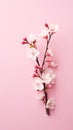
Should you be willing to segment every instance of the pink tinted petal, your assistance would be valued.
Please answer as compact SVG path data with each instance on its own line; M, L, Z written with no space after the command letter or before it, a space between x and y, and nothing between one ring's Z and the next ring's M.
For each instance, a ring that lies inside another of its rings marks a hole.
M42 91L38 91L37 94L36 99L42 100L45 96L45 93Z

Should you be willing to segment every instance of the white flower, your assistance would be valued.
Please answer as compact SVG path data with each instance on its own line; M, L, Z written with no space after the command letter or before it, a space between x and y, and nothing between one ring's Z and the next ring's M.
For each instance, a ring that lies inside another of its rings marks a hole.
M48 49L47 52L50 56L54 56L54 54L52 50L53 49Z
M51 85L54 85L56 82L55 78L53 81L52 79Z
M42 91L41 91L37 94L36 99L41 100L45 97L45 93Z
M42 30L40 35L42 35L40 36L44 38L48 37L48 31L44 29Z
M55 80L56 76L54 73L55 72L51 69L49 69L49 70L43 73L42 75L43 83L49 84L53 81L51 80Z
M35 77L34 80L33 85L35 90L43 90L44 88L43 84L42 79L38 78L40 77Z
M28 38L27 39L29 43L33 43L33 42L38 40L38 39L34 34L30 34Z
M50 98L50 100L49 98L46 104L46 108L53 109L54 109L56 104L55 105L55 101L54 98Z
M54 61L50 61L52 62L50 63L52 67L57 67L57 65Z
M40 53L38 50L33 47L30 47L28 50L27 55L28 57L34 59L32 60L36 60L36 58Z
M59 25L57 24L50 24L49 27L49 31L50 33L54 33L58 31L59 31Z

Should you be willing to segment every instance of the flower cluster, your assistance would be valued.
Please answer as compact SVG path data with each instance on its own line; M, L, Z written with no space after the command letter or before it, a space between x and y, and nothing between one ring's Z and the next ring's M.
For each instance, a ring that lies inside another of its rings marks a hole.
M58 31L59 30L59 26L57 24L53 24L49 25L46 23L45 24L45 29L42 30L40 34L41 39L42 38L45 38L47 43L46 46L46 47L43 59L42 64L39 63L39 61L38 57L40 53L40 52L37 48L37 41L39 41L39 40L38 36L36 36L32 34L29 35L29 37L25 37L23 40L22 44L25 45L23 44L28 44L29 48L28 53L28 57L33 59L35 62L36 63L34 67L33 82L33 86L36 91L38 91L39 94L38 94L37 98L43 101L45 105L46 111L47 114L50 115L50 109L54 109L55 107L55 101L53 97L49 98L48 95L48 91L46 90L50 89L50 88L55 86L56 80L56 76L55 71L54 71L57 66L55 59L55 56L52 50L52 49L49 48L50 38L51 40L52 35Z

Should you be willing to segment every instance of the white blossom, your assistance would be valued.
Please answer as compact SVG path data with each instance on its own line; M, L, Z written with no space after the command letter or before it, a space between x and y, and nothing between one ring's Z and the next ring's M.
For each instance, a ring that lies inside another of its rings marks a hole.
M41 31L41 32L40 36L44 38L46 38L48 35L48 31L44 29Z
M57 67L57 64L53 61L51 61L51 66L53 67Z
M46 108L53 109L54 109L56 104L55 105L55 101L54 98L50 98L50 100L49 98L46 104Z
M52 50L52 49L49 48L47 51L47 52L50 56L54 56L54 54Z
M45 97L45 95L44 91L41 91L37 94L36 99L41 100Z
M34 34L30 34L27 39L29 43L33 43L34 41L38 41L38 39Z
M35 77L33 83L34 89L37 90L43 90L44 88L42 79L38 78L40 77Z
M27 55L28 57L34 59L32 60L36 60L36 56L37 58L40 53L36 48L32 47L30 47L27 52Z
M43 83L49 84L53 81L51 80L55 80L56 76L53 70L52 69L48 69L47 71L42 74Z
M49 31L50 33L54 33L58 31L59 31L59 25L57 24L50 24L49 27Z

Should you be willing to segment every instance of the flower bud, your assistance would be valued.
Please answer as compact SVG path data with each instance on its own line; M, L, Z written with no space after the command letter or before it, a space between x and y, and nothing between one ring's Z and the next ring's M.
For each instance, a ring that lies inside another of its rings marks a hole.
M45 27L49 28L49 25L46 23L45 22Z

